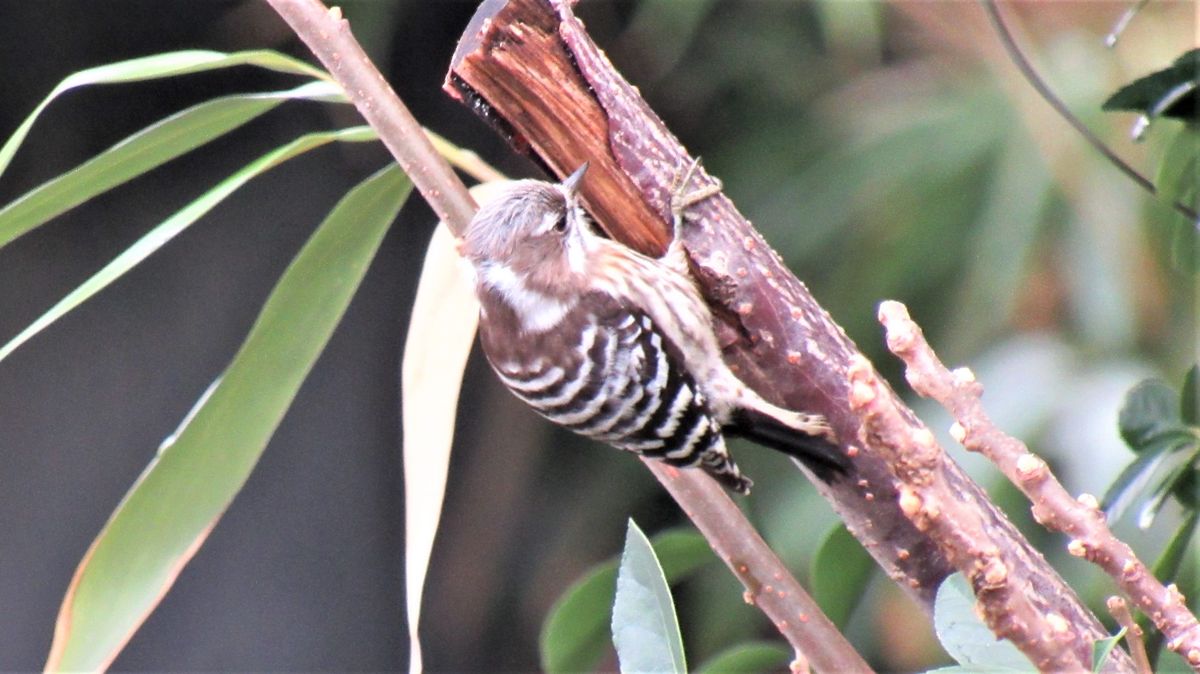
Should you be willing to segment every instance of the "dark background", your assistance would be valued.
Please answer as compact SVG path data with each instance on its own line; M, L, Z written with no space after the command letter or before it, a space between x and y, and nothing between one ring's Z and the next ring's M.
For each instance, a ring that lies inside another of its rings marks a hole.
M813 288L816 295L887 372L872 309L884 297L907 301L951 362L970 361L987 383L997 417L1058 461L1072 487L1099 491L1127 458L1113 430L1120 394L1142 375L1181 373L1194 343L1191 283L1171 266L1161 230L1169 217L1090 154L1023 87L997 52L972 3L805 3L777 2L583 2L579 12L602 46ZM142 265L0 363L0 670L38 670L44 663L59 602L79 558L152 454L232 356L281 271L343 192L388 160L381 148L327 147L260 176ZM394 670L406 668L398 370L408 314L433 216L413 198L390 233L354 302L244 489L179 580L113 666L121 670ZM502 391L476 356L468 368L446 508L426 594L423 630L427 667L435 671L536 670L536 633L551 603L578 574L619 551L628 516L651 532L682 520L639 463L547 427ZM167 50L275 48L312 60L264 2L0 1L0 134L6 137L62 77L86 67ZM147 230L239 166L306 131L356 123L350 109L291 102L233 134L86 204L0 250L0 340L11 337ZM2 204L164 116L218 94L288 87L296 80L241 68L156 82L86 88L62 96L39 120L0 184ZM445 67L476 3L364 0L343 4L356 32L420 121L515 176L537 175L471 113L440 92ZM1186 47L1186 3L1163 2L1136 24L1122 49L1104 53L1096 45L1124 4L1060 3L1019 12L1071 102L1087 112L1121 82L1170 61L1172 40ZM802 571L833 516L784 460L736 445L760 487L746 507L785 557ZM772 635L722 568L678 588L685 636L692 655L706 655L743 637ZM877 579L851 630L855 642L884 669L918 669L942 657L903 596ZM1087 117L1128 154L1123 118Z

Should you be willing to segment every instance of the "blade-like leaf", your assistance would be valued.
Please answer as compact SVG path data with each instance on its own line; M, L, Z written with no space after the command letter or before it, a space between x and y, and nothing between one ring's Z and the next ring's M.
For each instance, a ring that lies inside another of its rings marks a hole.
M348 193L320 226L280 278L233 361L167 441L119 505L79 565L60 609L46 670L93 671L107 667L169 588L246 480L347 307L385 233L412 188L410 181L393 165L372 176Z
M1102 500L1102 506L1108 519L1112 521L1120 519L1142 490L1150 483L1152 478L1170 455L1169 449L1174 445L1169 441L1159 443L1162 448L1146 450L1138 454L1136 460L1124 468L1107 490Z
M697 670L697 674L752 674L764 672L776 672L785 669L792 656L789 650L777 644L769 642L749 642L732 647L715 655Z
M1177 581L1180 571L1180 567L1188 552L1191 541L1200 520L1200 514L1194 511L1188 514L1172 536L1166 547L1153 564L1152 571L1154 577L1165 583L1171 583Z
M861 599L875 567L874 561L842 523L838 523L829 531L813 559L811 575L813 596L827 616L840 628L844 627Z
M463 372L474 341L479 309L470 280L461 268L463 263L456 250L453 235L443 222L436 229L427 251L408 329L402 368L402 400L404 445L406 597L410 645L410 670L415 674L423 670L418 630L424 583L442 507L455 424L455 417Z
M339 100L342 95L338 87L326 81L314 81L288 91L234 95L207 101L170 116L138 132L77 167L39 186L0 209L0 248L51 219L106 191L153 169L248 122L290 99Z
M625 546L617 576L617 587L613 607L612 628L613 640L622 672L669 672L683 674L687 672L682 640L670 590L651 543L630 518L628 525Z
M1093 642L1092 647L1092 664L1091 671L1099 673L1106 663L1112 651L1124 636L1127 628L1123 627L1118 633L1110 637Z
M1200 365L1193 365L1188 371L1185 376L1180 398L1180 408L1181 417L1185 423L1191 426L1200 426Z
M1196 88L1200 83L1200 49L1192 49L1179 56L1170 67L1152 73L1127 84L1107 99L1101 108L1106 111L1127 110L1147 113L1154 117L1165 116L1194 121L1200 113L1200 95ZM1183 94L1178 95L1182 87Z
M1167 499L1181 482L1196 469L1192 465L1200 455L1200 445L1192 438L1192 442L1180 442L1169 454L1167 463L1168 467L1160 481L1151 489L1150 493L1139 514L1138 525L1140 529L1148 529L1165 503Z
M58 319L119 278L169 241L254 177L293 157L331 142L369 142L377 137L369 127L362 126L327 132L307 134L260 157L221 182L147 233L0 348L0 362L17 348Z
M617 559L612 559L595 567L563 593L555 603L544 623L539 642L542 669L549 673L584 671L593 669L611 644L609 631L612 617L612 600L616 587ZM704 538L691 528L670 530L656 535L653 540L654 550L669 582L677 583L716 559Z
M935 631L943 647L959 664L969 668L983 669L1001 668L1022 671L1034 671L1028 659L1009 641L999 640L979 618L974 609L974 597L966 580L961 573L955 573L942 582L935 597L934 613Z
M402 367L402 400L404 439L406 598L410 645L410 672L421 672L423 665L418 630L425 579L443 502L461 380L478 322L478 305L468 275L464 273L451 232L440 222L427 251L409 327ZM499 180L474 186L470 191L477 204L485 204L501 192L509 181ZM439 152L458 149L440 139Z
M163 78L241 65L251 65L285 73L309 76L317 79L331 80L328 74L303 62L277 52L266 50L255 50L232 53L198 50L188 50L160 54L100 66L73 73L58 84L22 123L0 149L0 176L6 170L17 150L41 112L56 98L63 93L77 87L98 84L110 84Z

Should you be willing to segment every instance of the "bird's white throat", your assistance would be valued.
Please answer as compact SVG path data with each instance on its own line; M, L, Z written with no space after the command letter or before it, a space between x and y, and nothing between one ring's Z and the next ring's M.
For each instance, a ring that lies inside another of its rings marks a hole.
M574 298L565 301L530 288L526 284L508 265L496 262L488 262L481 265L479 272L482 283L499 294L502 300L511 307L518 317L525 331L535 333L544 332L555 327L576 304L578 300Z

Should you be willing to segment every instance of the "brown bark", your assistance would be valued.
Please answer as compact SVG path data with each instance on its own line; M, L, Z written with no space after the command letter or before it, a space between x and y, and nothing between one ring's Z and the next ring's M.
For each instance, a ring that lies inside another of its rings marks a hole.
M903 305L896 302L885 302L879 313L886 330L889 349L906 363L906 379L918 394L935 400L957 419L950 432L968 449L983 454L1030 500L1035 519L1045 527L1069 536L1068 551L1075 556L1085 558L1103 569L1140 610L1144 612L1167 638L1167 645L1195 669L1200 670L1200 623L1188 608L1184 598L1175 585L1163 586L1127 544L1117 538L1109 528L1095 496L1086 493L1074 499L1051 472L1045 461L1030 452L1025 444L996 428L982 406L982 386L968 369L962 368L952 372L940 361Z
M1040 666L1053 669L1087 669L1092 641L1107 634L1058 575L952 461L939 461L921 476L935 476L945 497L973 515L971 522L957 530L953 521L931 529L918 509L905 509L898 481L917 474L902 470L904 438L933 436L874 373L854 345L724 195L695 205L685 240L698 280L724 325L720 327L728 361L738 374L767 398L791 408L823 413L856 463L853 478L818 487L881 566L928 610L939 582L957 568L970 578L993 628L1009 637ZM530 152L561 177L586 160L592 164L582 190L593 216L614 238L646 253L662 252L669 236L668 197L673 178L690 161L685 150L591 41L567 7L540 0L487 1L483 4L457 50L445 87L492 121L518 150ZM869 372L871 407L851 404L855 387ZM1011 592L987 592L996 574L994 561L1003 565ZM1114 652L1113 669L1127 669L1128 659ZM1020 622L1000 623L1001 616L1015 616ZM711 179L700 175L694 184L705 184Z

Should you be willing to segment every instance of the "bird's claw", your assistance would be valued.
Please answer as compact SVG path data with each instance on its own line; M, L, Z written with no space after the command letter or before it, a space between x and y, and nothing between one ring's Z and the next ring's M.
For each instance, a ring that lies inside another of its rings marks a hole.
M670 205L672 218L674 241L679 241L685 219L685 211L690 207L722 191L723 185L719 179L712 178L713 182L693 190L689 189L689 184L694 176L700 164L700 158L695 158L686 169L677 172L671 186Z

